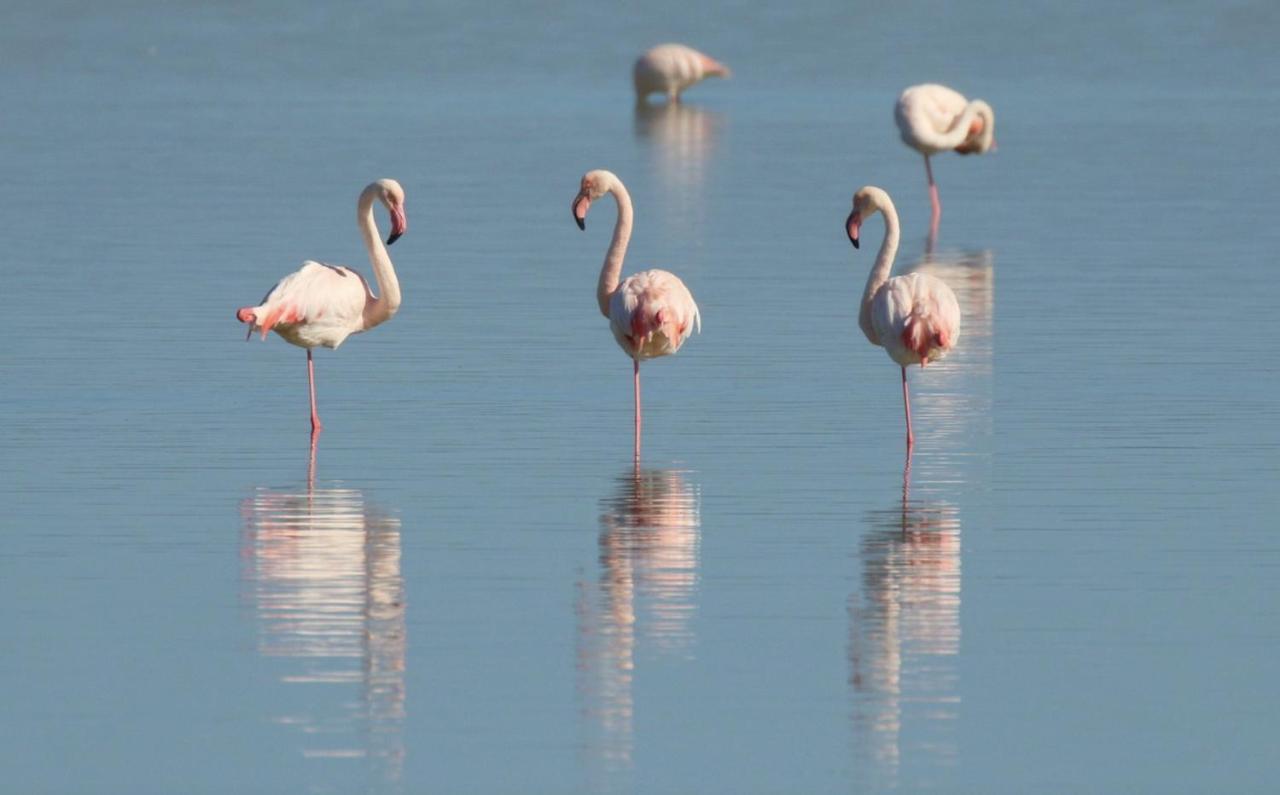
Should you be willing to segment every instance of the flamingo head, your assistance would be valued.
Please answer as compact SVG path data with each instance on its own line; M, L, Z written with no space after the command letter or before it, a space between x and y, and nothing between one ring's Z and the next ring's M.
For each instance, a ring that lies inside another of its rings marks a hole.
M867 218L879 211L886 205L891 203L886 192L876 186L865 186L854 194L852 211L846 221L846 230L850 241L855 248L859 248L860 227Z
M574 219L580 229L585 230L585 219L591 203L612 190L613 183L618 179L613 173L606 170L598 169L586 173L582 178L580 189L571 206Z
M704 77L711 77L730 78L732 74L730 68L726 65L704 54L699 53L699 61Z
M972 104L975 111L975 115L971 122L965 141L954 150L959 154L980 154L997 149L994 134L994 111L987 103L981 100L974 100Z
M388 210L391 222L391 231L385 244L391 245L407 231L407 221L404 208L405 194L401 185L393 179L380 179L369 187L376 191L376 195L379 200Z

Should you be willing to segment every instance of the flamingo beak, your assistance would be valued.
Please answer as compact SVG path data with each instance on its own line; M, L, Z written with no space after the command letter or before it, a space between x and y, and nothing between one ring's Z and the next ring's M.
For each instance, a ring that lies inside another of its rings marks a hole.
M386 242L386 245L391 245L403 235L407 230L407 222L404 210L402 205L396 205L390 209L391 223L391 232Z
M572 213L575 221L580 230L585 230L585 219L590 206L590 199L586 194L580 193L572 204Z
M709 76L716 76L727 79L731 77L731 71L728 66L704 55L702 58L702 65L704 73Z
M854 210L849 216L846 221L846 230L850 241L855 249L860 248L859 237L859 233L862 220L859 210Z

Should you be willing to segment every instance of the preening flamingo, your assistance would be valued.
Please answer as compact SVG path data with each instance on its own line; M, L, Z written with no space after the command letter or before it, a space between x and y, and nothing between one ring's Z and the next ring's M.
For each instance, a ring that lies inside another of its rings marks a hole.
M608 170L593 170L583 175L580 189L571 206L573 216L579 228L585 230L585 219L592 202L610 193L614 195L618 210L613 236L599 276L597 298L600 311L610 322L611 331L622 350L633 359L635 457L640 455L641 417L639 366L641 360L674 354L700 325L699 310L689 290L678 277L667 271L655 269L638 272L620 282L620 275L633 224L633 208L629 194L619 178Z
M665 94L670 102L679 102L681 92L708 77L730 77L731 73L728 67L706 55L685 45L671 43L656 46L638 58L633 69L634 84L638 101L643 101L651 93Z
M956 91L938 84L921 84L904 89L895 107L895 119L904 143L920 152L924 158L932 208L931 237L936 237L941 206L929 159L931 155L950 150L963 154L981 154L996 148L994 133L994 111L983 99L970 101Z
M391 318L401 305L400 287L388 252L380 238L373 211L373 201L380 201L390 214L391 232L385 245L393 244L408 229L404 208L405 194L399 183L391 179L380 179L367 186L360 194L357 205L357 223L365 243L380 293L376 297L363 278L356 271L344 266L334 266L309 260L297 271L281 279L257 306L246 306L237 310L237 319L250 325L249 335L260 330L263 340L272 329L287 342L307 349L307 360L313 437L322 427L316 406L312 349L318 346L337 348L349 335L371 329Z
M870 342L883 347L901 369L908 451L914 444L905 366L918 363L923 367L944 357L956 344L960 335L961 319L957 300L952 290L941 280L923 273L913 273L889 278L900 239L899 220L893 202L883 189L867 185L854 194L852 211L846 222L846 230L853 247L859 248L860 226L875 212L882 212L885 220L885 236L866 284L859 312L859 325Z

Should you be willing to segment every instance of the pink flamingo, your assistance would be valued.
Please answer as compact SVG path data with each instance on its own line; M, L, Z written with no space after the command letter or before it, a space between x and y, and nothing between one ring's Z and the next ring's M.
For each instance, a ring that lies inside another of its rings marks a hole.
M638 102L643 102L650 93L663 93L672 102L679 102L681 92L708 77L730 78L731 72L727 66L698 51L684 45L671 43L654 47L638 58L633 69L634 84Z
M907 446L909 452L914 444L905 366L918 363L922 366L943 358L959 340L961 320L957 299L945 282L923 273L913 273L889 278L900 237L899 221L893 202L885 191L877 187L865 186L854 195L852 211L846 222L847 234L854 247L858 249L860 227L867 218L879 211L885 217L885 236L866 283L859 314L859 325L871 343L884 347L889 356L900 365L907 430Z
M307 358L313 438L322 428L316 405L312 349L318 346L337 348L349 335L368 330L390 319L402 303L400 287L389 255L380 238L373 212L373 201L379 200L390 213L391 231L385 245L392 245L407 229L404 207L405 194L399 183L390 179L382 179L368 185L360 194L357 205L357 222L366 246L380 293L376 297L363 278L353 269L307 260L299 270L283 278L268 293L259 305L242 307L236 313L237 320L250 325L249 335L260 330L263 340L272 329L287 342L307 349Z
M696 328L700 332L700 313L691 293L680 279L670 272L656 269L639 272L620 282L620 275L633 224L633 208L629 194L619 178L608 170L593 170L583 176L580 189L572 204L572 213L579 228L585 230L585 219L592 202L612 192L617 203L618 214L611 242L599 276L597 298L600 311L610 322L610 328L618 344L633 361L635 458L640 458L641 412L639 361L676 353Z
M931 236L935 238L941 213L941 206L929 159L931 155L950 150L963 154L980 154L996 149L994 134L994 112L988 104L981 100L970 101L956 91L938 84L921 84L904 89L895 107L895 119L904 143L920 152L924 158L932 208Z

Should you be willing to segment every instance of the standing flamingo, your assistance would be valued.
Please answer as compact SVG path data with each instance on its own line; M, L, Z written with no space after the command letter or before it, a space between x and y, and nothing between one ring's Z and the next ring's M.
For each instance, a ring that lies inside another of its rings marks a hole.
M633 69L634 84L638 102L643 102L650 93L663 93L672 102L679 102L681 92L708 77L730 77L731 73L728 67L706 55L685 45L671 43L656 46L638 58Z
M312 349L318 346L337 348L349 335L368 330L390 319L402 303L400 287L389 255L380 238L373 212L374 199L380 201L390 213L391 231L385 245L391 245L406 231L407 223L404 208L405 193L399 183L391 179L380 179L367 186L360 194L357 205L357 222L366 246L380 293L377 297L356 271L344 266L334 266L309 260L297 271L280 280L267 294L260 305L237 309L236 319L250 325L249 335L260 330L263 340L272 329L288 342L307 349L307 358L313 439L322 428L316 405Z
M988 104L981 100L970 101L956 91L938 84L921 84L904 89L895 107L895 119L904 143L920 152L924 158L932 208L931 237L936 238L941 212L940 201L929 158L942 151L953 150L961 154L981 154L996 148L994 136L994 112Z
M905 366L917 363L924 366L945 356L957 342L960 334L961 319L956 297L945 282L923 273L913 273L889 278L900 237L899 222L894 204L886 192L878 187L865 186L854 195L852 211L846 222L847 234L854 247L858 249L860 228L864 220L878 211L885 217L885 236L867 281L859 312L859 325L871 343L884 347L889 356L900 365L907 430L907 447L909 452L914 444Z
M610 193L614 195L618 210L612 241L605 258L598 281L597 298L600 311L610 322L610 328L618 344L633 361L635 458L639 460L641 432L641 412L639 366L641 360L674 354L696 329L700 332L700 314L692 295L682 281L672 273L657 269L642 271L620 281L620 275L633 224L633 208L629 194L619 178L608 170L592 170L582 177L580 190L572 203L572 213L579 228L585 230L585 219L591 203Z

